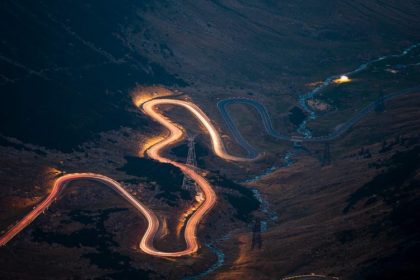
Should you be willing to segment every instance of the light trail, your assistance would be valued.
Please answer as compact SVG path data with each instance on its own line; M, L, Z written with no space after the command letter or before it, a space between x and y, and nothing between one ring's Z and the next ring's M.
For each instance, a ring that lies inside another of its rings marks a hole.
M45 200L37 206L0 238L0 246L4 246L20 232L25 228L50 206L53 201L58 198L63 189L72 181L79 180L93 180L104 184L113 189L125 199L141 213L147 221L147 229L140 241L139 248L148 254L161 257L177 257L191 254L196 252L199 247L196 233L198 224L208 212L216 204L216 195L213 189L206 179L188 165L179 163L162 156L161 151L171 145L181 140L184 135L183 130L154 109L159 105L166 104L184 107L193 114L196 119L205 127L210 136L214 153L221 158L230 161L248 161L251 159L234 156L227 153L220 136L218 132L204 112L194 104L190 102L172 99L153 99L144 102L143 104L136 104L140 108L149 116L167 128L169 132L169 136L158 141L149 147L146 152L149 157L160 162L170 164L178 168L186 175L193 179L201 189L204 199L192 214L185 225L184 235L186 246L184 250L173 252L166 252L158 250L154 247L154 239L159 228L159 221L155 214L142 203L124 189L122 185L116 181L103 175L92 173L73 173L62 176L55 180L52 190Z
M173 257L191 254L198 250L198 245L196 231L198 225L205 215L216 203L216 195L213 189L206 179L186 164L182 164L169 159L161 155L161 151L182 139L184 135L183 130L154 109L159 105L169 104L183 107L192 113L197 120L205 127L211 139L213 151L219 157L231 161L249 161L249 159L231 155L227 153L219 133L210 120L202 110L192 103L186 101L171 99L153 99L144 103L139 107L149 116L167 128L170 133L168 137L150 147L146 152L148 156L160 162L170 164L177 167L186 175L195 181L202 191L204 198L203 202L198 206L196 210L190 217L185 225L184 236L186 244L186 248L182 251L174 252L164 252L154 249L153 244L153 238L143 238L140 244L140 248L145 252L149 254L165 257ZM157 220L157 228L150 229L156 232L159 224ZM145 235L151 234L147 231Z
M177 126L171 122L161 114L153 109L158 105L167 104L179 106L183 107L192 113L206 129L211 139L214 153L219 157L229 161L249 161L254 159L234 156L227 153L219 133L205 113L197 106L190 102L173 99L153 99L142 104L141 107L146 114L167 128L170 132L170 136L150 148L147 152L148 155L153 158L162 162L170 163L176 165L177 163L166 158L159 156L159 151L169 145L181 139L183 135L183 131Z
M51 193L47 197L46 199L37 206L27 215L14 226L4 235L0 239L0 246L4 246L15 236L33 221L58 198L63 189L72 181L79 180L93 180L104 184L114 189L124 198L145 216L150 228L150 225L156 224L157 218L152 212L124 189L123 186L116 181L103 175L92 173L74 173L70 174L64 175L55 180Z

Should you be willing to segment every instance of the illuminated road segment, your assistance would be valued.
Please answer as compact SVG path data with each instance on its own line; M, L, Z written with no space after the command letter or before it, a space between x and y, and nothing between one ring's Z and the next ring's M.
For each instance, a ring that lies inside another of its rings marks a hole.
M103 175L91 173L76 173L64 175L59 178L55 181L51 192L46 199L37 206L28 214L0 238L0 246L4 246L15 236L26 227L42 213L45 209L49 207L54 200L58 198L61 192L71 181L80 180L93 180L105 184L113 189L124 198L142 214L147 221L147 228L145 233L141 239L139 246L141 250L148 254L161 257L177 257L191 254L197 251L199 247L196 232L198 225L208 211L216 204L216 195L212 187L207 180L193 169L187 165L176 162L162 156L161 151L184 137L183 130L166 118L156 110L157 105L168 104L183 107L195 116L206 129L210 136L214 153L221 158L231 161L249 161L249 159L235 156L228 154L221 139L220 135L209 119L202 110L192 103L186 101L171 99L153 99L140 104L140 108L149 116L167 128L169 132L169 136L158 142L149 148L146 152L149 157L163 163L167 163L177 167L185 174L193 179L200 188L205 198L188 220L185 228L184 235L186 246L185 250L172 252L166 252L155 249L154 244L154 239L159 227L159 221L155 214L142 203L124 189L122 185L116 181Z

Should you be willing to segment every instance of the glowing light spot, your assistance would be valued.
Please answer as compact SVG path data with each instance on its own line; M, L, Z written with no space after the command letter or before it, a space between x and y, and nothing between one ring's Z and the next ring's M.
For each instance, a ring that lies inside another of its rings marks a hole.
M173 95L174 94L170 91L162 87L158 86L150 86L146 87L139 87L134 90L131 94L133 103L137 107L141 106L144 103L154 98Z
M337 83L338 84L350 82L351 80L348 76L344 75L341 76L333 81L335 82L333 83Z
M62 173L62 171L54 167L47 167L46 169L46 173L48 174L57 175Z

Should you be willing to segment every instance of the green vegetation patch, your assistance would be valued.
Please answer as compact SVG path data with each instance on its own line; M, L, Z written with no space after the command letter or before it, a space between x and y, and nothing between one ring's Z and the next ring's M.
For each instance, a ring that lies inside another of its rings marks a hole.
M306 119L306 115L303 111L303 110L298 107L293 107L289 112L289 121L297 127Z

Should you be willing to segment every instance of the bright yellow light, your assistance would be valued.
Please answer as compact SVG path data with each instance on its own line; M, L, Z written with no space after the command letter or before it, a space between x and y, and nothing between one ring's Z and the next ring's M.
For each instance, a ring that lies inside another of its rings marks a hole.
M168 96L173 95L172 91L169 90L165 88L158 86L150 86L146 87L139 87L134 90L131 94L133 103L137 107L150 100L157 97Z
M47 172L49 174L58 175L56 174L61 174L62 172L62 171L54 167L47 167L46 173Z
M135 106L138 107L144 103L145 102L151 99L153 97L138 95L136 97L135 95L132 99Z
M166 137L163 135L158 135L153 137L152 137L147 140L140 148L139 154L142 158L143 157L147 149L148 149L157 143L161 142Z
M348 76L344 75L340 76L340 78L335 79L334 82L335 83L339 84L344 83L350 82L351 80Z
M205 199L204 194L202 192L198 192L196 196L195 197L196 201L200 203L204 201Z

